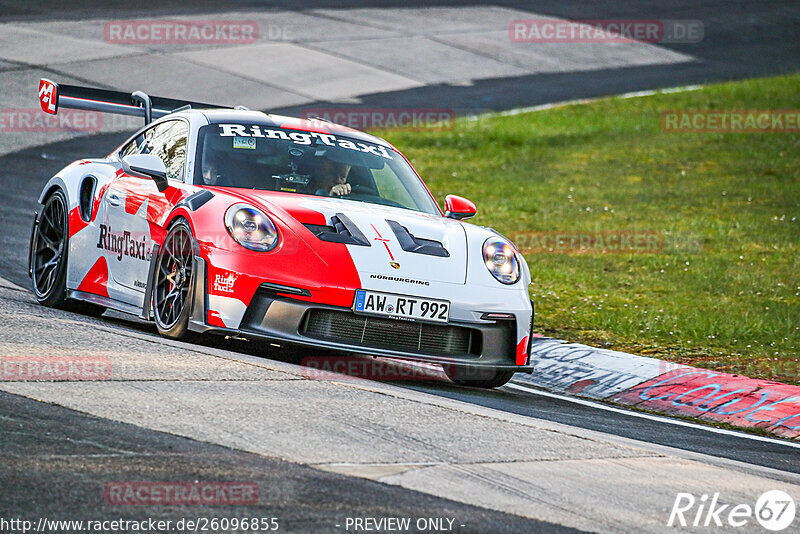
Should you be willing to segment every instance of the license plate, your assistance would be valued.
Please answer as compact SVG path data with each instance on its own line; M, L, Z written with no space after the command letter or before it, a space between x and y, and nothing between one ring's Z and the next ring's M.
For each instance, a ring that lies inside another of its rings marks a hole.
M393 294L363 290L357 290L353 310L358 313L396 318L396 319L428 321L434 322L447 323L449 319L450 304L448 301Z

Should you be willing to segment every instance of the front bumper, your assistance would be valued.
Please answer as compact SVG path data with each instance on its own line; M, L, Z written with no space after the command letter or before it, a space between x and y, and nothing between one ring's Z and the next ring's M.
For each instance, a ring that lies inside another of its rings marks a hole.
M189 326L192 331L213 332L278 343L288 343L301 346L443 364L454 364L467 367L512 370L519 372L533 372L533 365L516 365L515 358L517 350L517 321L513 319L480 322L452 321L447 325L402 321L355 314L351 309L295 299L267 283L258 288L236 329L209 325L207 320L208 300L205 279L205 261L195 256L195 281L192 318Z

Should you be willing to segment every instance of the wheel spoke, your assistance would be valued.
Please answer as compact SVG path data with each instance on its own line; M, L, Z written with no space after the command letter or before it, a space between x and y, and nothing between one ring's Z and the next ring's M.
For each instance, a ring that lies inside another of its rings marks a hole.
M174 247L175 243L175 239L173 235L170 241L170 243L167 249L170 259L173 263L177 263L180 259L175 255L175 251Z
M50 217L49 211L45 210L42 215L42 219L40 222L40 226L44 226L44 228L48 229L52 229L54 225ZM46 223L46 226L42 224L42 223Z
M42 252L50 250L54 255L58 250L46 244L42 246L37 247L35 251L35 255L39 256Z
M52 286L54 282L54 275L56 271L56 267L51 267L48 272L46 279L46 286L48 290L53 287Z
M176 288L173 288L173 289L169 291L165 297L164 296L165 301L172 299L174 300L178 293L177 294Z
M58 245L58 241L52 239L44 233L39 233L40 237L45 241L45 245L50 248L52 248Z
M182 257L185 259L190 257L191 251L191 243L189 239L189 236L184 233L182 237L183 237L181 244L182 246Z
M48 268L50 268L56 266L58 262L58 258L56 257L45 263L37 267L36 270L38 272L42 271Z
M172 294L168 299L170 302L170 316L173 321L180 313L180 309L177 302L177 294Z

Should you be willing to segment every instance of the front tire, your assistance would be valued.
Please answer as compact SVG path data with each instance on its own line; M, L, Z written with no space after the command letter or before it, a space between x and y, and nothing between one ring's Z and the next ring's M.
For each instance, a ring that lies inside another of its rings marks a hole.
M188 325L193 299L192 291L194 274L193 261L194 239L187 222L179 221L171 227L158 254L153 283L153 307L154 317L158 331L163 336L175 339L184 339L189 335Z
M488 389L499 387L506 384L513 376L515 372L511 369L510 371L490 368L488 369L469 367L454 365L443 365L443 369L445 373L451 381L459 385Z

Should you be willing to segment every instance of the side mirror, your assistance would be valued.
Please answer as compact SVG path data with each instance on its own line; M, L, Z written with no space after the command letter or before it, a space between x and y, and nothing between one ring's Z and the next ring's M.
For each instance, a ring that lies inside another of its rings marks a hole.
M122 158L122 169L127 175L153 179L159 191L162 192L168 188L166 169L164 162L159 157L152 154L136 154L126 156Z
M477 209L474 203L467 199L456 195L447 195L445 199L445 217L457 220L467 219L475 216L477 212Z

